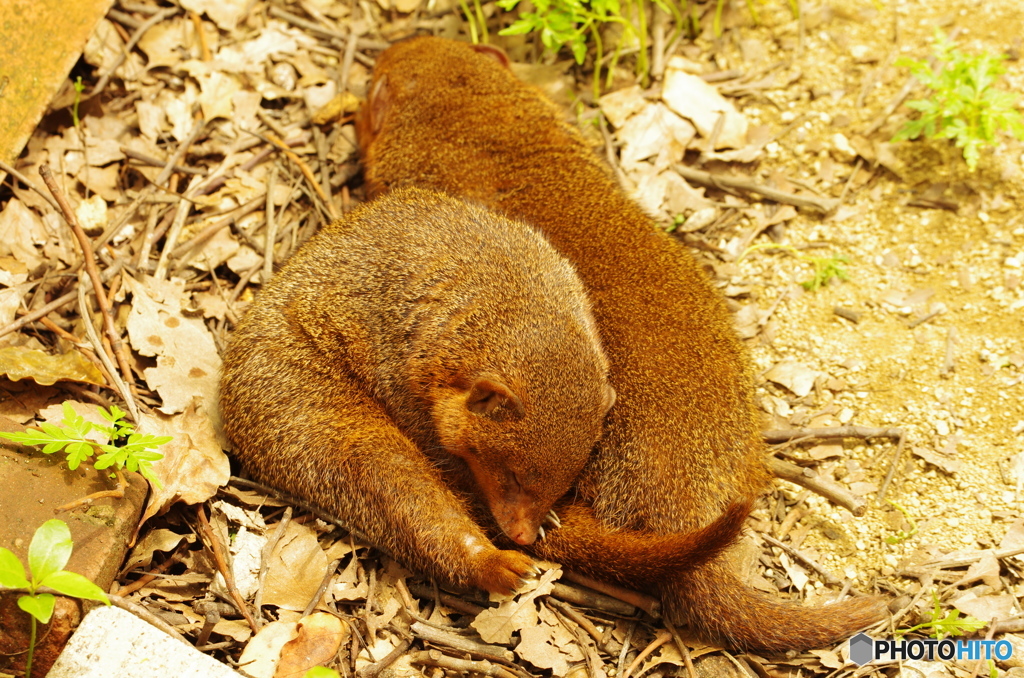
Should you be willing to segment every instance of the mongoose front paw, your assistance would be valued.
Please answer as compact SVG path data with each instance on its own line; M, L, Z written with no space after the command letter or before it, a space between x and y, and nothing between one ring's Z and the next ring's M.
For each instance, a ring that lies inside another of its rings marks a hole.
M537 572L533 559L526 554L518 551L494 549L479 556L475 563L477 574L476 586L487 591L506 594L514 592L522 583L526 576Z

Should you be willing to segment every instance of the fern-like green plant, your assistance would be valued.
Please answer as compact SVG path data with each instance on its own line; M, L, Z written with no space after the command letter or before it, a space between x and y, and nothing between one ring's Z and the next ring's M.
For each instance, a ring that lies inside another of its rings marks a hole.
M644 0L624 0L632 16L636 17L635 24L624 16L624 9L618 0L533 0L533 12L520 12L518 19L506 28L500 31L500 35L538 34L544 47L551 52L565 47L569 48L578 64L582 64L586 57L588 36L595 44L594 71L594 98L600 94L601 64L604 59L604 49L600 33L602 26L609 23L620 24L625 35L635 39L638 44L636 72L642 83L646 85L649 76L648 49L648 32ZM669 0L651 0L655 5L674 17L677 32L681 30L686 21L677 6ZM621 53L621 39L608 66L606 87L610 86L615 66ZM498 0L497 5L505 11L511 11L519 5L520 0Z
M961 612L954 608L943 617L941 607L937 593L932 592L933 604L932 620L904 629L897 629L894 633L898 637L924 629L930 630L933 638L940 639L946 636L960 636L968 632L975 632L985 627L988 623L970 616L960 617Z
M69 402L64 402L62 427L44 421L39 425L41 430L28 430L23 433L0 433L0 437L22 444L42 446L42 453L49 454L62 451L67 455L68 469L75 470L85 460L99 453L93 465L98 471L113 466L133 472L138 472L157 487L163 487L152 470L152 463L164 457L153 449L170 441L172 437L135 433L133 424L124 419L126 413L115 405L108 410L100 408L101 417L110 425L98 425L88 421L76 413ZM107 437L108 443L97 443L85 438L92 430L98 430Z
M933 92L929 98L910 101L906 106L921 113L918 118L906 122L893 138L893 142L917 138L922 135L930 139L941 138L952 139L961 151L970 171L976 170L981 149L995 144L997 132L1004 129L1019 139L1024 139L1024 118L1015 107L1018 95L998 89L997 82L1006 69L1001 65L1006 56L984 53L971 56L961 52L945 34L936 29L933 45L933 54L938 64L934 70L928 63L903 57L896 61L897 65L909 68L912 75Z
M815 291L826 285L834 279L845 281L850 278L845 266L850 261L844 254L837 254L825 257L815 257L807 254L793 246L773 243L764 243L748 247L738 259L741 260L753 251L764 249L778 249L786 251L802 262L810 264L813 268L813 274L811 278L800 283L803 288L809 291Z

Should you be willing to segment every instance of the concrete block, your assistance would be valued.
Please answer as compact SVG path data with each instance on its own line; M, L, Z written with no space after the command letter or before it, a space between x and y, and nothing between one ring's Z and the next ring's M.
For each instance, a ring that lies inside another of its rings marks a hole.
M48 674L48 678L152 678L241 678L239 674L223 664L155 628L120 608L102 606L92 610L86 616Z

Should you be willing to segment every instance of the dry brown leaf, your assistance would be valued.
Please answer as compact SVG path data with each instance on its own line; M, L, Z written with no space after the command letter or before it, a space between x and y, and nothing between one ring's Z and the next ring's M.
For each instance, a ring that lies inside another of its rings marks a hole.
M129 572L137 567L147 568L151 563L155 552L171 552L187 537L167 529L156 529L147 532L141 540L135 545L122 568L122 573Z
M334 657L340 647L347 639L350 633L350 627L346 622L331 614L323 613L314 613L298 622L295 636L282 647L281 654L274 678L301 678L307 670L326 663Z
M174 502L181 501L190 504L205 501L216 493L217 489L227 483L230 477L229 462L215 434L212 424L206 415L198 412L190 406L180 415L169 416L158 414L142 415L137 431L155 435L170 435L174 439L158 449L165 457L153 463L153 471L163 484L162 488L151 488L149 502L140 523L144 522L154 515L166 511Z
M786 388L799 397L807 396L814 387L814 382L821 373L801 363L790 360L783 360L775 365L764 374L765 378Z
M229 637L240 643L244 643L252 637L253 633L251 628L248 623L242 620L232 620L222 619L213 626L213 633Z
M756 303L751 303L743 306L738 312L734 314L734 325L741 338L746 339L750 339L757 336L760 330L760 322L762 317L762 313Z
M1005 619L1012 615L1016 597L1010 593L1000 594L978 595L977 591L972 589L962 596L953 600L952 604L962 612L983 621L993 621Z
M231 567L237 588L244 599L248 599L256 594L259 587L259 574L261 567L263 549L269 540L261 534L251 531L244 526L240 526L237 533L230 541Z
M25 296L32 290L35 284L22 282L21 284L15 284L4 282L0 282L0 284L10 284L11 286L4 289L0 289L0 327L4 327L13 322ZM0 271L0 278L7 278L8 280L23 279L27 276L21 275L3 275L7 272ZM7 343L11 339L6 339L3 343Z
M120 184L120 165L113 164L105 167L97 167L90 165L84 165L75 177L91 191L100 194L104 200L112 203L123 197L124 192ZM72 151L67 154L74 162L75 154L82 155L77 151Z
M681 62L674 56L667 64L662 92L662 98L669 107L679 115L692 121L703 138L710 138L720 117L724 115L724 121L716 140L715 148L743 148L747 143L748 121L744 115L738 112L733 104L719 93L715 88L696 75L691 75L681 68Z
M979 580L983 581L988 586L995 592L1002 590L1003 585L1000 575L1000 563L991 549L983 551L980 559L969 567L967 572L962 580L956 584L961 585L971 584Z
M194 23L183 16L176 16L158 23L143 34L137 43L140 50L144 52L147 58L147 69L162 67L175 67L188 55L187 46L195 44Z
M850 483L849 484L849 489L855 496L862 497L877 492L879 488L878 484L864 481L859 481Z
M252 678L273 678L280 658L282 647L297 635L297 623L277 621L266 625L248 642L239 659L239 664L245 667L246 674Z
M943 471L949 474L954 474L958 472L962 465L961 461L954 457L943 454L922 446L912 446L912 450L913 454L921 458L927 462L939 468Z
M598 102L603 113L613 127L619 128L631 117L648 105L647 101L640 86L636 85L607 94L601 97Z
M521 641L514 650L518 656L539 668L551 669L554 676L563 676L568 673L569 663L581 661L584 657L577 640L559 621L556 615L546 606L542 605L539 610L538 621L536 625L523 628L520 632Z
M291 522L269 557L263 591L263 604L273 605L290 610L303 610L315 594L324 575L328 564L327 559L317 540L317 533L308 526Z
M694 213L683 224L676 228L676 232L687 233L702 229L708 225L717 217L718 211L710 200L705 197L705 189L692 186L673 170L667 170L658 176L665 182L665 194L661 209L671 217L690 212Z
M844 664L844 662L835 651L828 650L810 650L809 653L818 657L821 664L827 668L833 670L841 668Z
M336 95L329 101L314 112L311 118L313 123L321 125L336 121L346 115L353 113L358 109L361 102L357 97L350 92L347 91ZM342 134L338 135L339 139L347 143Z
M188 62L181 67L188 71L187 64L198 64L191 70L192 74L199 86L201 92L198 98L205 120L212 120L216 118L233 118L233 96L244 88L236 77L212 68L203 72L197 72L205 66L205 62Z
M0 348L0 371L13 381L29 378L41 385L51 385L59 381L72 381L100 385L106 385L102 374L94 364L82 356L79 352L74 350L58 355L50 355L42 351L20 347Z
M217 26L226 31L232 31L237 25L239 21L247 15L251 8L251 0L182 0L181 5L186 9L199 14L205 13Z
M478 615L470 625L478 631L486 643L508 644L511 640L512 633L536 625L538 621L538 612L535 600L539 595L547 595L553 589L553 583L561 574L561 568L554 568L544 572L538 581L525 583L524 587L527 591L503 602L498 607L486 609Z
M565 657L551 641L552 628L544 624L538 624L534 626L523 628L520 633L521 640L515 649L516 654L522 659L529 662L538 668L551 670L553 675L558 677L565 676L568 671L568 663Z
M688 145L696 134L696 129L688 122L674 113L662 103L651 103L626 121L616 134L623 145L621 152L621 164L624 169L628 170L638 162L664 152L668 153L668 162L676 162L680 161Z
M12 198L0 213L0 256L11 256L24 264L29 270L33 270L44 262L36 246L45 243L48 235L41 219L20 200Z
M803 591L809 581L809 577L804 567L794 562L787 552L782 552L778 558L787 576L798 591Z
M810 458L819 461L830 458L842 457L844 454L844 448L842 444L822 444L811 447L808 451Z
M201 401L198 410L210 418L222 447L227 446L221 431L218 398L221 361L212 336L201 319L185 317L181 312L183 281L156 282L149 277L145 285L125 275L125 287L133 296L127 328L132 347L142 355L157 357L157 366L144 370L148 386L158 392L163 402L160 411L166 414L182 413L197 397Z

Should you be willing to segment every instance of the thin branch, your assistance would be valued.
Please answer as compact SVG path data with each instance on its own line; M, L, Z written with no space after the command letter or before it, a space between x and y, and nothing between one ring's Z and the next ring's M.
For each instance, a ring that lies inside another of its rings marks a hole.
M777 202L814 209L823 213L830 213L838 207L839 201L832 198L820 197L805 195L798 195L769 187L746 178L739 178L716 174L677 164L673 164L672 168L685 179L707 186L723 189L736 189L751 192Z
M0 162L0 171L6 172L13 177L41 196L52 206L55 211L59 211L60 207L55 200L44 192L13 167L1 161Z
M797 549L774 538L766 534L760 535L771 545L781 549L795 559L800 561L815 571L824 579L826 583L833 585L840 585L844 582L811 558Z
M91 242L80 225L68 201L58 186L48 165L44 164L39 167L40 175L57 202L64 217L82 248L85 269L93 285L93 290L102 316L103 322L112 351L118 363L122 376L130 390L133 383L132 375L123 343L114 324L114 317L107 298L97 266ZM139 421L133 393L129 393L126 403L136 423ZM99 352L103 346L95 346Z
M250 612L239 592L232 572L226 561L222 544L215 534L205 514L205 508L203 504L198 504L196 513L203 538L213 553L216 564L224 579L231 597L240 614L245 618L254 634L259 632L259 627Z
M18 318L0 330L0 337L19 330L23 327L51 313L76 300L77 296L77 290L72 290L47 304ZM113 265L104 271L101 277L108 280L121 270L124 264L123 259L116 259Z
M323 190L312 171L310 167L279 138L273 132L267 132L265 135L266 140L276 147L283 153L297 166L323 202L328 213L332 219L337 219L339 216L335 207Z
M805 475L805 469L769 455L768 460L769 470L777 477L792 482L812 491L849 510L856 516L862 516L866 510L866 503L838 484L819 475L811 476Z

